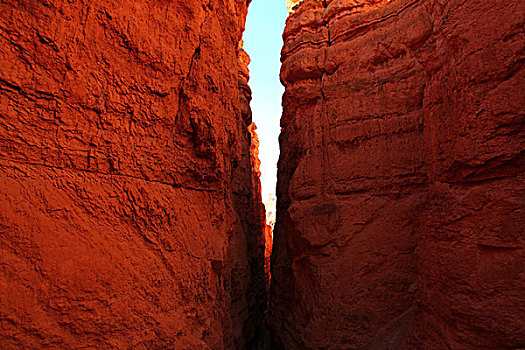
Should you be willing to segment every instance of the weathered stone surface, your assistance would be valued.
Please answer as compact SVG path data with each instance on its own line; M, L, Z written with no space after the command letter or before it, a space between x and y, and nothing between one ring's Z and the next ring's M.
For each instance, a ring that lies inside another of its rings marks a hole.
M239 45L249 0L208 1L7 1L0 5L0 349L82 348L157 349L240 349L253 337L266 305L264 265L264 218L259 183L251 168L247 74L247 57Z
M278 208L272 262L271 324L277 340L287 349L482 349L520 347L525 343L523 328L524 252L523 233L525 198L524 171L525 131L523 2L518 0L489 2L474 1L342 0L303 0L291 12L284 35L281 78L287 90L284 95L278 185Z
M422 214L421 236L417 251L418 289L416 303L415 348L488 349L521 348L525 345L525 300L524 296L525 284L525 77L524 65L525 53L525 5L522 1L466 2L427 3L426 10L434 28L432 35L415 55L428 73L423 101L425 141L429 199Z

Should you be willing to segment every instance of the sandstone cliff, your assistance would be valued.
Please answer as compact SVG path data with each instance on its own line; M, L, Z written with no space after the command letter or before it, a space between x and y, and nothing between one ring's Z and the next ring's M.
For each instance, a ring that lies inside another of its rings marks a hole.
M0 349L84 348L110 349L241 349L253 336L266 308L264 261L264 216L258 180L251 166L249 126L250 122L247 57L240 44L247 8L247 0L175 1L58 1L6 0L0 6Z
M271 324L277 341L287 349L493 349L522 347L525 342L523 316L525 310L524 297L525 150L524 5L520 0L501 1L453 0L302 0L290 15L284 35L281 79L286 88L284 96L278 182L278 210L272 261Z

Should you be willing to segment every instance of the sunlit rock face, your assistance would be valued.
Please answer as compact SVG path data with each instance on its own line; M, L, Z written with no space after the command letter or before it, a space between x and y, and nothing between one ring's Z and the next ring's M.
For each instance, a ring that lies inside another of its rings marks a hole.
M0 349L244 349L261 320L266 303L266 278L264 272L264 213L260 197L259 181L251 166L249 125L251 121L247 83L247 57L239 45L247 9L247 0L213 1L7 1L0 5Z
M483 2L475 0L425 1L303 0L289 16L284 34L281 79L286 88L281 125L277 220L274 236L270 320L277 342L286 349L488 349L521 347L525 342L522 330L524 272L523 232L525 196L524 176L525 124L524 73L523 5L519 0Z
M293 8L301 2L303 0L286 0L286 7L289 13L292 12L293 12Z

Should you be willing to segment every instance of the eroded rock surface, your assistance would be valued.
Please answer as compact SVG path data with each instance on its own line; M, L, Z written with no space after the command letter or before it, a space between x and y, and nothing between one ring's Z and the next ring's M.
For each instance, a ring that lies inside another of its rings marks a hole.
M281 78L287 90L284 95L278 185L278 212L272 260L271 324L277 340L287 349L482 349L516 348L525 345L523 316L525 309L523 297L524 284L525 161L524 5L522 1L356 0L301 1L292 11L285 27Z
M84 348L117 349L241 349L254 335L266 305L264 262L264 217L258 181L251 166L249 126L250 122L247 58L240 43L249 0L206 1L5 1L0 3L0 349Z

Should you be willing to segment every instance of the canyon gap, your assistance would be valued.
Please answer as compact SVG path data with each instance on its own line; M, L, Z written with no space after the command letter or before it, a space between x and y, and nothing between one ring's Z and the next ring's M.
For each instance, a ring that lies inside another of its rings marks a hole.
M0 346L9 349L67 348L198 349L240 349L253 347L263 321L266 307L264 216L258 176L257 141L249 107L248 62L241 40L249 0L180 1L5 1L0 3ZM269 319L275 349L483 349L520 348L525 342L522 317L525 313L523 263L525 113L524 88L524 6L521 0L486 2L471 0L304 0L295 7L285 29L281 79L285 86L278 185L278 200Z

